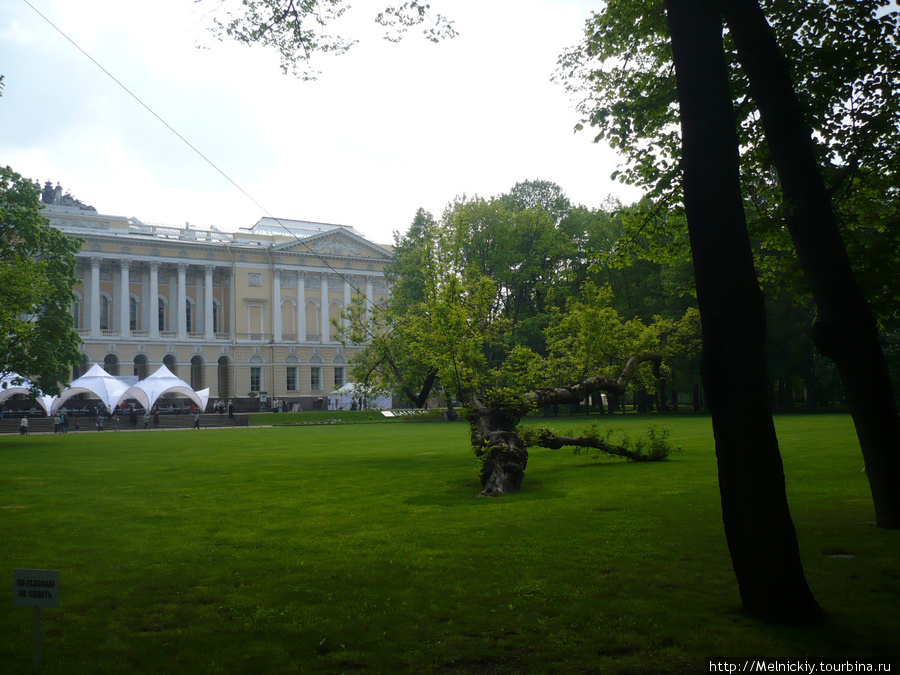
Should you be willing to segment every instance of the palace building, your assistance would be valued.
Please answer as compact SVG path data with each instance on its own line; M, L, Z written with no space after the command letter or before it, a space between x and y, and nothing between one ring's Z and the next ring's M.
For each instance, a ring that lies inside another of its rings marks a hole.
M82 341L83 363L73 380L96 362L112 375L144 379L162 364L197 390L209 387L211 399L253 399L261 394L301 405L301 410L323 406L333 391L348 383L349 366L357 349L340 345L332 323L359 293L369 305L382 303L389 293L383 269L392 259L391 249L371 242L351 227L266 217L240 233L147 224L133 218L103 215L47 184L43 192L44 212L51 226L82 240L72 313Z

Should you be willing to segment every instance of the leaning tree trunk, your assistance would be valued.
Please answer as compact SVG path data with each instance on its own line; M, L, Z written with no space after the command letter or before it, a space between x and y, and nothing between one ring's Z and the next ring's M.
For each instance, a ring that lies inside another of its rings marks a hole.
M723 12L736 44L740 61L748 77L750 90L759 107L761 119L782 186L787 222L800 262L813 293L819 313L812 335L818 351L835 362L847 395L862 451L874 504L877 526L887 528L900 529L900 418L874 318L858 285L836 222L830 196L817 163L810 130L804 119L802 107L791 82L789 66L777 44L775 36L756 0L732 0L722 3Z
M744 607L754 617L782 621L810 618L820 611L805 580L794 526L788 508L782 464L770 408L766 374L764 300L757 281L742 202L738 145L722 41L722 23L717 0L665 0L672 43L682 129L684 193L704 347L702 378L713 421L725 533Z
M654 372L657 378L662 357L653 353L641 353L630 357L618 378L596 376L587 378L570 386L541 388L528 393L520 398L506 397L502 399L486 397L486 401L475 397L466 413L470 424L472 446L481 463L480 475L482 486L481 496L495 496L520 490L528 460L527 444L517 430L522 417L531 409L577 403L587 398L591 393L600 391L623 395L639 364L649 361L654 364ZM548 447L561 447L565 444L599 448L594 439L580 439L576 437L557 437L546 432L539 444ZM628 452L609 448L601 448L631 459L644 459L630 456Z

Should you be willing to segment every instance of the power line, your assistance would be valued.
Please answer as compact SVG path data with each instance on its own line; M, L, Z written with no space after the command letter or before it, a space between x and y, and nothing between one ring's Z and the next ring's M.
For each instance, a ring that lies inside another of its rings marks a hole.
M277 222L289 236L293 237L296 242L303 244L309 253L320 260L330 271L341 278L358 294L362 294L362 289L353 283L349 277L334 267L305 241L290 230L281 219L272 215L269 210L244 189L223 170L175 129L138 96L103 66L38 9L28 0L22 0L27 5L66 40L162 124L172 133L217 172L236 188L266 215ZM371 306L379 311L383 310L370 299Z

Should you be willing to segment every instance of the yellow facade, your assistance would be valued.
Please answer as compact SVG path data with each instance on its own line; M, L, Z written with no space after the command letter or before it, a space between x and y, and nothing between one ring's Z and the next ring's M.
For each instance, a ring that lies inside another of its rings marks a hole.
M248 230L233 234L193 228L149 225L133 219L105 215L77 206L46 204L44 213L53 227L84 240L80 254L73 315L83 343L84 369L97 362L113 375L143 378L164 364L196 390L210 387L210 400L254 397L261 393L309 408L326 404L333 391L349 381L349 366L357 349L340 345L332 322L359 292L371 303L384 303L389 292L383 269L391 260L390 249L374 244L350 227L265 217Z

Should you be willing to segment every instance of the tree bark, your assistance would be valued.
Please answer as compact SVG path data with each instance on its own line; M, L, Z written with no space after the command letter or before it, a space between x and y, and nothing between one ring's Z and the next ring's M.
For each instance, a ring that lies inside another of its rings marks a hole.
M766 377L764 303L753 262L741 195L738 144L722 41L722 22L717 0L666 0L665 5L672 42L682 129L684 192L704 346L702 377L713 422L725 533L744 607L754 617L778 621L802 620L818 615L820 610L805 580L797 540L787 503L782 463L771 415Z
M467 413L471 431L471 442L474 452L481 462L480 480L483 486L479 496L496 496L520 490L528 460L527 445L517 431L520 420L530 409L577 403L595 391L623 394L640 364L649 361L654 364L654 373L658 378L661 356L648 352L631 356L618 377L590 377L566 387L538 389L527 394L520 400L486 403L475 397ZM569 442L562 445L579 445L579 443ZM587 447L599 447L591 442ZM576 440L570 436L569 441Z
M720 5L737 47L739 59L748 77L751 94L759 107L761 119L782 187L787 225L818 308L818 316L813 332L814 343L820 353L834 360L842 380L858 435L873 498L877 525L884 528L900 529L900 417L873 315L858 285L836 222L830 196L817 162L810 130L804 119L803 109L791 81L789 66L757 0L727 0Z

